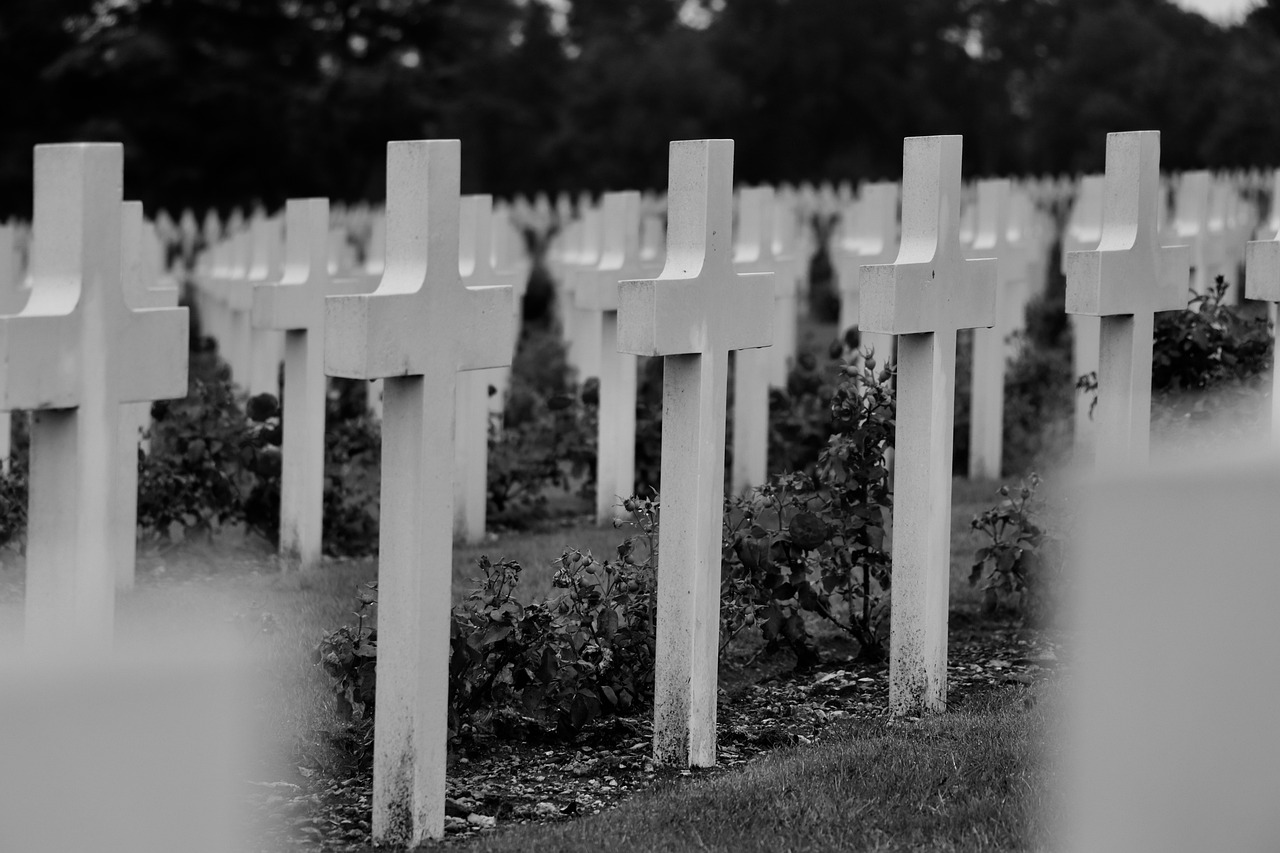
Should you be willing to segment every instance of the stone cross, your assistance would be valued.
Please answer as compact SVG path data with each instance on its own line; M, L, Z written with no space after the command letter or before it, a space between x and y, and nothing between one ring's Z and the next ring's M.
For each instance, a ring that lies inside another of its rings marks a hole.
M1206 850L1243 851L1276 849L1280 831L1274 796L1280 788L1280 743L1275 736L1275 649L1280 646L1280 620L1274 618L1280 583L1276 557L1280 550L1280 457L1252 447L1207 459L1192 453L1167 470L1101 472L1075 501L1080 510L1064 624L1073 638L1071 687L1054 706L1063 759L1059 767L1061 834L1056 849L1076 851L1153 851L1191 853ZM1188 642L1188 625L1214 639L1211 643ZM1214 603L1205 602L1205 572L1212 567Z
M893 576L890 651L890 707L898 715L946 709L947 630L950 560L952 441L957 330L990 326L995 322L996 260L965 260L959 242L962 137L958 136L909 137L904 141L901 244L896 262L862 269L861 326L871 332L897 335L897 386L892 565Z
M250 230L251 260L244 284L237 289L238 304L247 305L244 315L249 326L250 356L249 372L244 380L246 390L251 394L268 393L277 396L280 392L279 376L283 353L285 332L255 324L253 318L254 294L259 286L273 284L279 281L282 274L284 248L282 234L282 223L278 217L255 216Z
M179 308L130 309L121 282L123 149L118 143L36 146L31 298L19 315L0 317L0 410L35 410L31 419L25 636L32 647L82 649L111 641L119 528L135 529L136 521L119 498L121 404L182 397L187 391L187 311Z
M774 283L775 287L774 339L770 349L770 368L769 381L771 386L785 388L790 370L796 358L798 346L798 319L801 309L808 306L808 261L812 254L809 230L805 227L796 210L797 203L794 194L775 193L772 209L772 255L775 265Z
M733 494L741 494L764 483L768 477L769 385L771 370L772 348L741 349L734 354L734 394L733 447L730 486ZM750 187L739 190L738 227L733 259L734 270L740 274L769 273L775 275L775 282L782 278L773 250L774 193L772 187ZM786 322L785 312L789 309L794 323L795 297L789 302L778 302L775 322ZM785 337L775 324L775 340ZM775 298L781 290L775 287Z
M1028 239L1016 240L1011 236L1011 182L1007 179L978 181L977 190L974 242L966 254L971 258L995 257L997 261L995 326L974 329L970 417L969 478L999 479L1002 472L1004 389L1007 354L1004 340L1020 327L1030 263Z
M120 406L119 489L120 517L136 519L133 525L121 524L116 530L116 589L128 590L134 586L136 567L138 476L139 452L144 433L150 423L151 401L124 403ZM177 287L169 280L161 284L157 258L148 254L146 243L148 235L141 202L125 201L122 207L122 247L121 251L122 289L125 304L131 310L178 307L179 296Z
M1188 247L1191 289L1197 293L1205 293L1211 283L1209 266L1212 252L1209 246L1208 227L1212 176L1207 170L1182 172L1176 192L1174 216L1169 228L1167 242L1171 245L1183 245Z
M898 253L898 185L894 182L873 182L862 186L861 198L849 210L850 220L836 244L837 250L834 255L839 283L840 303L838 330L841 335L853 327L860 327L861 270L864 266L891 263ZM892 359L893 337L870 334L860 328L860 348L871 348L878 363L886 364Z
M599 374L599 364L595 359L599 352L600 346L597 336L599 329L577 305L575 295L583 275L590 275L600 261L602 229L602 217L599 207L592 204L589 197L579 199L579 219L574 225L572 233L578 244L566 259L560 296L563 300L562 319L567 348L567 362L577 370L580 381Z
M473 544L483 541L487 520L488 441L490 418L489 387L497 378L497 369L469 370L457 377L456 393L454 533L464 541ZM460 274L467 287L489 286L495 284L490 254L492 230L492 196L484 194L462 196L460 204Z
M1070 313L1101 317L1096 438L1096 463L1102 470L1128 464L1145 465L1149 452L1153 330L1155 313L1184 307L1190 256L1186 246L1160 248L1157 229L1159 194L1159 131L1109 133L1106 151L1106 199L1101 242L1095 251L1075 252L1068 256L1066 310Z
M728 352L770 345L773 330L774 284L769 275L736 275L732 268L732 140L695 140L670 143L667 255L663 271L656 280L623 282L620 287L619 350L638 355L664 357L662 450L661 455L662 519L659 547L663 566L658 586L654 739L655 757L659 762L710 767L716 761L715 728Z
M1269 239L1249 242L1247 246L1245 279L1248 298L1273 303L1280 303L1280 233ZM1275 444L1280 445L1280 347L1275 347L1273 354L1273 376L1271 406L1271 438Z
M19 261L16 242L17 230L12 224L0 225L0 315L18 314L26 304L30 291L23 285L23 277ZM11 449L11 412L0 412L0 471L10 471Z
M286 205L285 258L280 280L256 284L253 294L252 317L256 327L285 333L281 458L280 535L278 552L284 569L312 570L321 564L325 430L327 380L324 371L325 335L325 299L330 287L327 260L330 207L326 198L290 199Z
M1101 239L1105 177L1101 175L1088 175L1081 178L1068 223L1063 235L1059 269L1065 277L1067 270L1067 259L1072 252L1096 249ZM1068 319L1072 329L1072 380L1097 372L1100 341L1100 318L1081 315L1069 315ZM1092 397L1082 391L1075 391L1074 396L1073 434L1077 457L1084 456L1092 452L1094 436L1093 406Z
M580 274L574 296L577 309L599 327L588 337L598 340L599 389L595 516L598 525L626 515L621 503L634 491L636 426L637 360L635 355L618 351L619 281L639 278L649 271L639 263L640 195L637 191L606 192L602 199L602 249L599 264L591 271Z
M509 287L465 288L459 270L460 143L456 140L389 142L387 174L387 248L384 275L375 292L326 299L325 368L329 375L363 379L384 378L379 557L379 650L374 758L373 835L376 841L411 845L443 835L448 701L447 692L451 598L455 397L458 372L508 364L512 317Z

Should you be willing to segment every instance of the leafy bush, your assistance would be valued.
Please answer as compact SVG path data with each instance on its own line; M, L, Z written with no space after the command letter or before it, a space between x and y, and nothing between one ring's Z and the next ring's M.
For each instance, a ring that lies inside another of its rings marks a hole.
M512 369L510 388L501 427L491 425L488 448L487 513L490 523L519 528L546 516L547 489L569 490L573 481L581 481L583 497L590 497L594 486L598 413L598 389L593 378L580 388L574 383L565 358L565 349L557 333L536 328L527 329L521 340L520 351Z
M1074 397L1071 328L1068 323L1063 292L1032 300L1026 308L1026 328L1017 335L1017 354L1008 365L1005 381L1004 434L1002 466L1005 472L1024 473L1038 465L1050 464L1070 449Z
M1047 533L1037 517L1040 508L1035 495L1042 480L1033 472L1027 480L1022 481L1015 494L1006 484L998 489L1003 501L972 519L971 528L985 535L991 542L977 550L969 578L970 585L975 585L984 579L985 607L989 614L997 611L1003 601L1033 621L1045 615L1063 565L1063 542Z
M619 545L616 559L602 561L572 548L563 552L552 583L560 592L541 602L523 605L513 597L521 568L515 561L493 564L481 557L479 585L453 613L450 668L451 732L486 731L499 724L514 725L523 720L567 735L606 715L623 714L652 703L656 589L651 542L644 560L636 560L634 536ZM652 503L628 501L643 528L652 532L657 524Z
M789 373L785 390L770 388L769 415L769 439L768 456L770 473L776 473L812 471L832 433L830 411L841 369L839 359L842 349L833 345L829 354L831 361L821 366L817 356L809 351L801 353Z
M260 478L275 471L275 500L278 508L279 426L275 398L265 394L251 404L259 420L250 420L237 401L227 365L209 354L193 355L187 397L178 400L160 401L152 405L151 452L139 458L138 524L146 534L167 538L180 529L184 535L209 534L226 524L246 521L246 501L252 508L254 521L269 532L272 528L266 517L271 485ZM278 535L278 509L275 524Z
M1153 342L1152 386L1154 392L1174 392L1186 389L1197 390L1226 385L1249 385L1248 381L1270 370L1273 339L1265 317L1249 317L1236 306L1222 304L1229 285L1222 276L1218 276L1211 291L1191 296L1186 310L1159 314L1156 318Z
M381 471L381 435L379 422L370 415L362 400L357 407L348 407L349 394L338 380L331 380L336 386L330 391L325 444L323 519L323 551L330 556L364 556L377 552Z
M1229 410L1239 413L1241 406L1257 408L1260 397L1258 393L1271 366L1274 341L1266 317L1251 315L1247 309L1224 304L1223 300L1229 286L1222 276L1218 276L1211 290L1203 294L1192 294L1186 309L1156 315L1153 340L1152 389L1157 421L1170 422L1205 419ZM1096 406L1097 375L1092 373L1078 379L1077 387L1093 396L1092 406ZM1234 426L1239 427L1248 419L1236 418Z
M532 727L568 736L600 717L626 714L651 705L653 686L657 504L651 500L628 500L638 532L618 546L616 558L602 561L572 548L561 554L553 584L560 591L539 602L523 603L515 596L522 568L516 561L479 560L481 575L466 600L452 609L449 674L449 736ZM357 626L343 626L321 640L314 658L331 678L339 715L355 727L360 743L370 738L376 679L377 634L364 619L373 597L362 590Z
M859 659L879 660L884 658L882 623L887 610L891 563L885 540L891 502L891 478L884 455L894 442L895 410L891 366L876 373L874 357L844 367L845 380L835 389L829 409L832 434L811 472L781 473L750 495L730 500L724 537L722 611L724 633L730 637L747 625L758 624L769 643L786 642L795 652L800 667L817 661L801 612L812 612L851 635L860 645Z

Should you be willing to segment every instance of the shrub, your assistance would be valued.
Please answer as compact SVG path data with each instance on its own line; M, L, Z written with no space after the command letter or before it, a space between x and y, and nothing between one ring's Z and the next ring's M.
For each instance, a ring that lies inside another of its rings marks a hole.
M973 519L970 528L985 535L991 542L977 550L969 578L971 586L984 580L985 608L989 614L997 611L1003 601L1032 621L1041 619L1046 613L1063 566L1063 542L1047 533L1037 517L1040 509L1035 495L1042 480L1033 472L1027 480L1022 481L1016 493L1005 484L1000 487L1001 502Z
M1027 304L1025 329L1017 335L1017 353L1006 370L1003 421L1004 436L1002 466L1006 472L1025 472L1038 465L1049 464L1070 449L1074 395L1071 328L1066 320L1064 292L1056 291L1050 295L1032 300Z
M1153 339L1152 389L1157 419L1165 422L1206 419L1242 405L1256 405L1263 379L1271 367L1274 342L1267 319L1222 302L1230 285L1219 275L1208 293L1192 295L1185 310L1156 314ZM1077 380L1077 387L1093 396L1091 407L1096 406L1097 376L1093 372Z
M1186 310L1157 314L1153 340L1152 388L1156 392L1174 392L1185 389L1198 390L1231 384L1240 385L1268 371L1271 366L1272 339L1266 317L1247 317L1238 307L1222 304L1228 285L1222 275L1218 276L1210 292L1191 296Z
M581 480L583 497L593 495L597 437L598 389L593 378L580 388L572 380L563 344L555 332L531 327L522 337L519 356L513 365L510 388L501 426L491 425L488 450L487 513L491 523L520 528L546 516L547 489L569 490L572 480Z
M885 653L881 628L888 604L885 594L890 586L890 558L885 541L891 503L891 479L884 455L894 442L895 407L891 366L876 373L874 357L867 357L862 363L844 366L845 379L835 390L828 409L832 433L811 471L780 474L746 497L729 500L723 552L722 629L730 637L747 625L758 624L769 643L786 643L795 651L800 668L817 661L801 613L812 612L849 634L860 644L859 659L882 660Z
M518 562L478 559L481 575L465 600L452 609L449 674L449 736L529 728L569 735L603 716L627 714L652 704L656 578L654 571L657 504L651 500L628 500L638 532L619 544L615 559L603 560L571 548L561 555L553 582L558 592L538 602L522 603L516 595L522 568ZM373 715L377 634L364 624L364 613L373 599L362 591L358 625L341 627L320 641L314 657L331 678L339 715L356 727L361 742L372 734L364 728Z
M181 529L184 535L210 534L226 524L246 521L245 499L252 495L259 524L267 487L258 481L257 472L271 470L272 460L259 457L274 455L278 471L278 451L268 449L279 444L279 425L273 396L255 403L255 412L265 416L261 421L251 423L235 397L228 366L211 354L193 354L187 397L178 400L160 401L152 405L151 452L139 458L138 524L147 535L168 538Z

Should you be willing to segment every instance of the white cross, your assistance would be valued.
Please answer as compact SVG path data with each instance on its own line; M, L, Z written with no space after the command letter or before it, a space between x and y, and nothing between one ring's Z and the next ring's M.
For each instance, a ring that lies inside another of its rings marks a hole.
M1246 286L1248 298L1280 304L1280 237L1279 233L1270 239L1248 242L1246 257ZM1280 445L1280 346L1273 353L1273 376L1271 406L1271 438L1275 444Z
M734 356L734 396L733 447L730 486L735 495L764 484L768 474L769 384L771 373L772 348L739 350ZM735 243L733 265L737 273L769 273L775 276L775 282L784 278L774 254L773 228L774 224L774 193L772 187L750 187L739 190L737 237ZM794 324L795 303L793 294L789 302L779 299L779 289L775 287L775 340L785 340L785 332L780 333L779 325L787 322L788 307Z
M254 285L252 319L257 328L278 330L285 334L284 361L284 408L282 414L280 526L279 554L284 568L314 569L320 565L322 540L325 423L327 382L324 370L325 334L325 298L331 286L327 265L329 221L329 206L327 198L291 199L286 204L285 258L280 280Z
M1004 389L1006 361L1005 339L1020 327L1025 300L1025 289L1030 265L1028 239L1014 240L1011 236L1011 182L1007 179L978 181L977 188L975 241L967 253L970 258L993 257L997 259L996 302L995 325L991 328L976 328L974 332L970 417L970 433L968 473L970 478L1000 479L1002 469Z
M637 191L607 192L602 198L602 249L598 266L579 274L574 292L575 306L585 319L596 326L586 337L598 345L599 351L591 359L599 364L599 405L596 481L596 522L601 525L626 514L620 504L633 493L635 474L637 363L635 355L618 351L619 281L638 278L652 271L640 263L640 195Z
M182 397L187 391L187 311L179 308L130 309L121 282L123 147L116 143L36 146L31 295L20 315L0 317L0 410L35 410L31 419L29 523L27 552L26 633L31 647L82 649L111 641L118 549L116 530L136 528L136 515L129 517L126 503L119 500L121 404Z
M840 295L838 330L842 337L850 328L859 326L861 283L861 271L863 266L890 263L895 259L898 249L898 212L899 188L897 182L874 182L863 185L860 199L845 211L848 219L840 239L833 241L836 247L834 255ZM879 364L887 364L892 358L893 339L889 336L875 335L860 328L860 349L870 348Z
M509 364L512 315L510 287L465 288L459 272L460 144L457 140L389 142L387 173L387 248L384 275L374 293L327 298L325 366L329 375L365 379L384 378L379 557L379 650L374 770L373 835L376 841L412 845L443 834L452 545L455 395L457 372Z
M662 566L658 589L654 740L655 756L660 762L709 766L715 763L715 727L728 352L770 345L773 330L774 284L769 275L736 275L732 268L732 139L671 142L668 198L669 220L666 262L656 280L623 282L620 287L618 350L639 355L664 357L661 469L662 524L659 544Z
M992 326L995 316L996 260L965 260L959 242L962 138L958 136L911 137L904 140L901 242L895 263L865 267L862 272L861 329L897 336L897 388L892 555L892 615L890 645L890 707L898 715L946 709L946 680L955 363L957 329Z
M1187 246L1160 247L1157 230L1159 195L1159 132L1153 131L1110 133L1107 138L1105 206L1101 241L1095 251L1073 252L1068 256L1066 309L1070 313L1101 317L1096 438L1096 463L1102 471L1125 464L1145 464L1149 454L1153 327L1155 313L1184 307L1190 258Z

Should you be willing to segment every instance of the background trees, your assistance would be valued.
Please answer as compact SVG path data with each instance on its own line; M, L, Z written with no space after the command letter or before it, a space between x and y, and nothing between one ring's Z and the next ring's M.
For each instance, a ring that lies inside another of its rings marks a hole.
M49 141L119 140L127 144L127 193L155 208L280 204L285 197L319 193L344 201L380 198L387 139L454 135L464 141L464 189L500 193L663 185L666 143L673 138L729 135L738 141L738 175L745 181L851 179L898 175L903 135L964 132L967 173L996 174L1101 169L1105 131L1147 128L1164 130L1162 161L1169 169L1275 163L1280 140L1280 0L1269 0L1239 25L1225 28L1163 0L595 0L573 4L563 0L8 0L0 6L0 75L5 131L0 137L0 216L29 213L32 144Z

